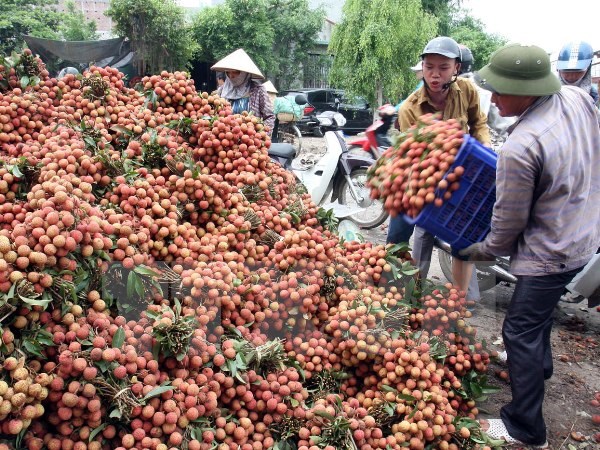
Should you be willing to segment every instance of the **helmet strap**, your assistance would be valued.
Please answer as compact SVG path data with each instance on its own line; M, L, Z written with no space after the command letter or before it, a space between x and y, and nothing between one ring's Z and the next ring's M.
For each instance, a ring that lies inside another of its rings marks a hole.
M458 77L458 75L459 74L455 73L450 81L442 85L442 89L445 90L449 89L450 86L454 83L455 83Z

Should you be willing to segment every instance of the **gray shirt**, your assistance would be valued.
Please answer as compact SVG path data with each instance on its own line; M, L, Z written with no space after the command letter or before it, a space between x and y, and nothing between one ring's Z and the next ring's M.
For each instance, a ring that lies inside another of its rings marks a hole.
M577 88L563 87L559 93L540 98L518 118L500 152L497 167L496 201L493 213L491 231L484 241L484 251L498 256L507 255L511 257L511 271L516 275L538 276L568 271L586 265L600 245L600 130L596 111L587 94Z

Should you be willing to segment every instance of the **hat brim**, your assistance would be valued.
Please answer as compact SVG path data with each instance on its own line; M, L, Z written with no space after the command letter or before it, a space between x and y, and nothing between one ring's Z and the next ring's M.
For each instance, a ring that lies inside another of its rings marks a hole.
M561 85L559 80L552 72L541 78L535 79L526 79L501 76L493 72L487 64L475 74L474 79L477 84L482 88L501 95L530 96L542 96L555 94L560 91Z
M252 60L243 49L239 49L226 56L211 66L211 70L225 72L229 70L238 70L238 71L250 73L254 79L260 79L264 81L265 77Z

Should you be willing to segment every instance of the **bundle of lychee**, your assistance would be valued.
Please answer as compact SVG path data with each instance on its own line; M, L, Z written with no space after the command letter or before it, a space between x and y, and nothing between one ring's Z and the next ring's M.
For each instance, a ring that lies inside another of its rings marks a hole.
M368 184L371 189L371 198L380 199L384 202L384 208L393 216L404 214L412 218L416 217L425 206L432 203L439 207L460 187L459 180L464 171L462 166L452 166L463 142L464 131L456 119L440 120L438 115L427 114L420 117L415 125L401 135L397 143L386 150L376 163L368 170Z

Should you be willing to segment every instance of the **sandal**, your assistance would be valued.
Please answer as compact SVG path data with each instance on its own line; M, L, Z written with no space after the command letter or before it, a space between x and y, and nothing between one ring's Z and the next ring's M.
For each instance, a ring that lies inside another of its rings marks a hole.
M508 445L513 446L534 449L549 450L549 445L547 441L543 444L539 445L526 444L512 437L501 419L489 419L481 422L487 422L489 425L487 430L481 430L494 440L504 440Z

